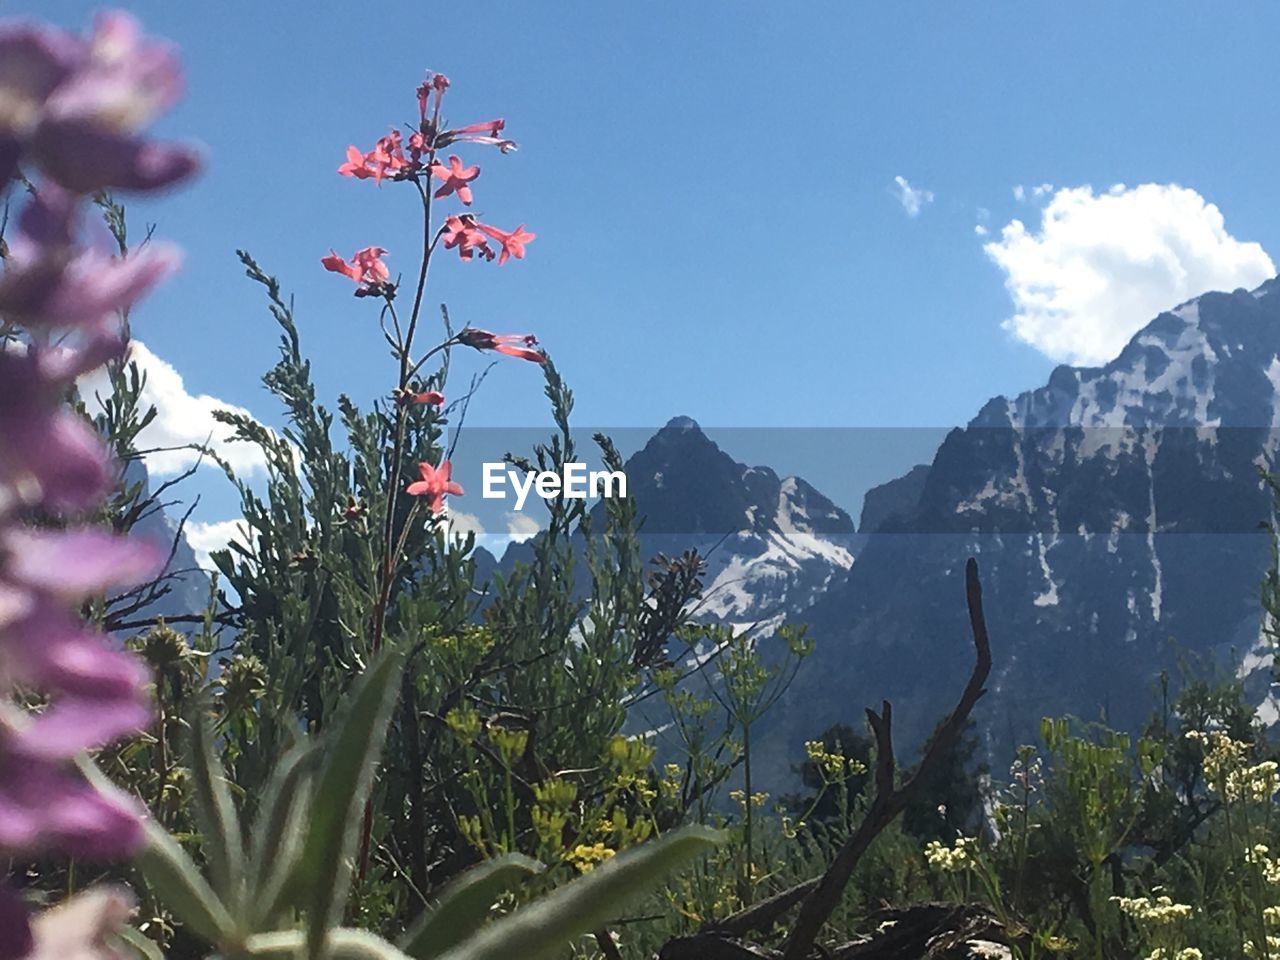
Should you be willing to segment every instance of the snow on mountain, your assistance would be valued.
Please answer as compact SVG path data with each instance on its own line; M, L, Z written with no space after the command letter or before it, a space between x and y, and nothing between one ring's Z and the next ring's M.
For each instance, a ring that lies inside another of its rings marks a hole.
M642 537L647 553L697 548L707 559L704 599L697 609L698 616L767 632L784 618L810 606L834 577L847 571L854 563L854 526L850 517L801 477L780 478L769 467L749 467L737 462L712 442L690 417L671 419L626 465L630 491L644 520Z
M982 573L996 660L989 691L976 716L995 758L1034 736L1040 716L1068 713L1134 730L1147 718L1161 671L1177 677L1180 662L1188 658L1240 671L1263 714L1280 715L1269 694L1270 653L1260 645L1259 583L1269 563L1271 537L1259 528L1272 517L1271 497L1258 471L1274 462L1280 423L1280 288L1273 279L1254 292L1207 293L1154 318L1112 362L1100 367L1059 366L1041 388L989 401L966 427L949 433L929 466L869 493L858 559L798 618L809 620L817 646L769 731L774 772L782 775L803 744L834 722L858 723L862 706L889 697L904 751L927 736L967 670L970 654L961 575L966 557L977 556Z

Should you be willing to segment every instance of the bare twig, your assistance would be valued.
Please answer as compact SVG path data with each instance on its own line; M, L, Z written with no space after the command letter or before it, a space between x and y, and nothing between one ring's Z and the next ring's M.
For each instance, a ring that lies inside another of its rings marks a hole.
M813 949L818 933L838 904L855 867L874 839L901 813L926 779L929 772L957 742L975 704L982 695L991 667L989 640L982 607L981 590L976 560L970 558L966 565L966 597L976 657L974 668L955 708L943 722L930 742L916 771L899 787L895 787L896 765L893 754L891 705L885 700L879 713L867 709L867 717L877 744L874 799L863 821L837 853L827 870L804 900L783 953L783 960L804 960Z

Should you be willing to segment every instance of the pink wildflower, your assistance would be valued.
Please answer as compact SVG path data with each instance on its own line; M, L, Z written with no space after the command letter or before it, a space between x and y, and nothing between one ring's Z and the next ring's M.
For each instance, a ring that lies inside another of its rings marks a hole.
M432 513L438 515L444 511L444 499L447 495L460 496L464 493L463 488L451 479L451 462L445 458L438 468L426 462L419 462L420 480L410 483L406 489L407 494L414 496L424 496L429 498L429 505Z
M340 175L353 177L357 179L367 179L374 176L374 171L370 168L369 163L364 154L352 144L347 150L347 160L337 169Z
M497 262L500 266L511 257L518 259L523 259L525 254L525 245L536 238L536 234L525 231L523 223L509 233L486 224L478 224L478 228L501 245L502 249Z
M380 258L388 253L383 247L367 247L355 253L349 262L332 251L330 255L322 258L321 262L325 269L348 277L363 287L366 291L384 285L389 277L389 270Z
M458 248L460 259L470 261L473 257L474 253L478 252L488 260L494 259L494 253L488 245L485 235L478 226L474 217L464 214L446 218L442 234L442 238L446 249Z
M440 133L436 140L436 148L442 148L456 142L467 142L497 146L504 153L514 152L518 147L514 141L498 136L505 126L505 119L499 118L491 121L467 125L459 128L446 130Z
M431 168L432 176L444 182L434 195L435 199L441 199L455 193L463 204L470 205L473 197L469 184L480 174L480 166L463 167L460 157L452 154L448 159L448 168L438 163Z
M459 335L460 342L479 350L491 350L510 356L541 364L547 361L545 354L537 349L538 343L536 337L529 335L497 335L490 332L469 327Z

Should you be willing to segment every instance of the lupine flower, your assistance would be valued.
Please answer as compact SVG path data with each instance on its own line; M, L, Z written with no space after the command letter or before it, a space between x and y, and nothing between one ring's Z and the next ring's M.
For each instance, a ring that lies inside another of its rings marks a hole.
M479 176L480 166L463 167L460 158L455 155L450 155L447 167L437 163L431 169L432 176L444 182L434 195L434 199L441 199L455 193L463 204L470 205L473 198L472 192L468 184Z
M498 259L498 264L502 265L511 257L518 259L523 259L525 254L525 245L536 238L536 234L525 231L523 223L509 233L500 229L484 224L478 224L478 228L501 245L502 249Z
M77 213L86 195L105 188L155 189L176 182L196 169L196 153L185 147L153 145L138 138L139 129L177 98L181 84L176 58L167 46L143 39L135 21L121 13L104 13L87 42L54 28L0 22L0 189L29 162L45 174L21 213L0 274L0 317L25 335L0 350L0 857L60 854L81 858L117 858L132 853L143 840L142 807L119 791L94 787L74 770L71 758L141 730L151 719L146 668L132 655L112 646L79 615L83 604L111 589L146 582L162 568L163 552L101 530L31 528L24 523L30 510L50 514L92 509L120 475L103 440L64 400L79 376L123 355L126 347L116 317L176 267L177 254L154 243L124 259L79 245ZM101 938L127 914L129 904L116 894L79 898L28 923L20 901L0 884L0 957L107 957ZM30 711L11 697L16 687L41 694L43 709Z
M191 175L199 165L198 153L186 146L153 144L137 138L137 131L176 100L183 86L177 61L169 46L144 39L135 21L125 13L114 11L101 14L87 43L59 29L10 22L0 25L0 161L0 184L9 182L23 159L31 160L60 185L84 195L108 188L146 190L170 185Z
M464 492L462 487L451 479L451 462L445 458L437 468L426 462L419 462L419 480L409 484L405 491L410 495L427 497L432 513L438 515L444 511L444 499L446 495L461 496Z
M541 364L545 363L547 358L540 350L535 349L538 344L536 337L529 335L497 335L490 332L473 328L469 328L459 333L459 342L479 350L492 350L510 356Z
M110 944L114 934L134 911L136 901L127 889L117 886L107 886L85 892L39 914L30 922L32 946L25 960L122 960L122 954Z
M457 248L461 259L467 261L472 259L477 251L489 261L496 255L488 245L485 233L479 227L474 217L467 214L446 217L442 233L442 238L446 249Z
M159 243L150 243L124 259L75 246L76 218L75 197L55 184L43 183L18 218L18 230L10 240L9 252L0 281L0 312L29 329L38 331L56 325L99 329L125 306L133 303L177 269L180 258L175 249Z
M380 258L388 253L383 247L367 247L355 253L349 263L334 252L320 260L322 265L328 270L348 277L366 289L377 288L389 279L389 270Z
M20 352L0 353L0 523L7 512L38 506L58 511L83 509L93 505L103 496L116 475L106 450L91 427L81 418L58 404L71 380L50 376L45 361L47 354L28 348Z
M134 913L135 901L129 890L112 884L84 892L28 920L24 903L14 894L0 887L0 960L122 960L122 955L112 944L116 931Z

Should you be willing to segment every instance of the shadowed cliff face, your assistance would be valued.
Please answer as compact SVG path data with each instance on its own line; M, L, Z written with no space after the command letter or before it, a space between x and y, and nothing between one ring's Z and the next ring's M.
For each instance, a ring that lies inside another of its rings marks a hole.
M1179 655L1195 654L1242 671L1265 720L1275 719L1259 638L1259 584L1269 560L1269 538L1259 527L1271 519L1272 505L1258 472L1274 458L1280 431L1280 288L1274 280L1253 292L1208 293L1156 318L1135 336L1117 359L1101 368L1058 367L1047 385L1012 399L994 398L967 427L949 434L926 473L889 485L893 510L877 510L878 521L849 572L832 585L806 615L818 646L769 732L775 771L785 771L782 756L796 756L803 740L835 722L858 723L862 706L890 698L903 749L913 749L931 731L969 668L962 574L964 559L976 555L981 566L996 665L987 695L975 715L998 762L1014 744L1034 739L1040 716L1069 713L1134 729L1151 713L1160 671L1176 674Z

